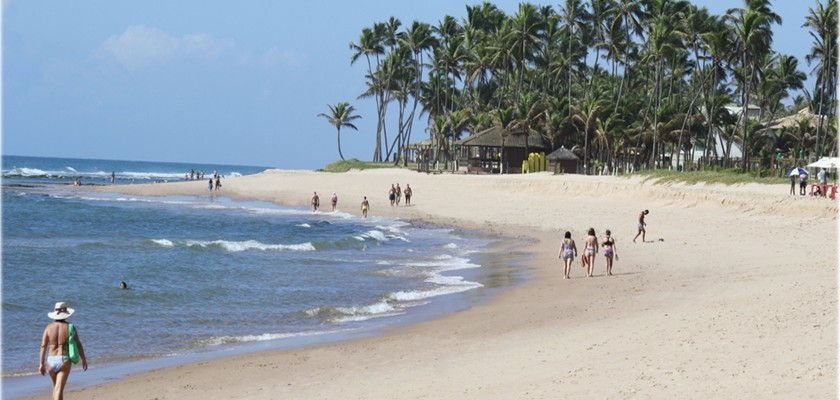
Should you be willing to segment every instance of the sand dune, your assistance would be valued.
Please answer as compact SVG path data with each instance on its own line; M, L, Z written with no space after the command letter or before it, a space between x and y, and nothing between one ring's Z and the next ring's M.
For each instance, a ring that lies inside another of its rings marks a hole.
M271 170L262 174L223 181L223 195L305 206L315 190L326 200L333 191L338 193L340 210L358 214L362 195L371 199L371 215L390 215L476 229L513 238L533 255L527 263L529 282L499 295L488 303L433 321L391 331L377 337L304 349L233 357L146 373L70 394L73 399L339 399L388 399L727 398L834 398L837 393L837 201L788 195L788 185L715 185L659 184L638 178L537 175L431 175L388 169L334 173ZM556 252L562 232L569 230L580 243L587 228L614 231L620 257L612 277L604 277L604 257L597 257L595 278L586 278L577 266L565 282ZM203 181L114 187L104 189L146 195L207 193ZM410 184L414 191L411 207L389 207L386 193L391 183ZM648 243L632 244L638 212L648 208Z

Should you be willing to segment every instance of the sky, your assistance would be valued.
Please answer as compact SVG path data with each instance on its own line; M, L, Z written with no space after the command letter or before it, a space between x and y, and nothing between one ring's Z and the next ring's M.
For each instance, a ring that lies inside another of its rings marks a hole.
M330 112L328 106L348 101L362 118L355 121L358 131L342 128L341 146L344 157L371 161L375 142L376 116L374 100L357 98L365 89L366 64L362 60L351 66L350 42L357 42L361 30L394 16L406 27L415 20L436 25L446 14L464 20L467 5L479 5L482 1L430 0L278 1L138 0L2 0L2 155L11 155L261 166L289 169L317 169L339 159L335 128L317 114ZM801 71L811 73L804 57L811 46L811 37L801 25L815 1L775 0L772 8L784 21L774 28L774 51L798 57ZM719 15L744 3L732 0L691 0ZM502 11L514 15L520 1L494 1ZM412 140L427 136L425 118L414 126ZM559 0L552 3L532 1L536 5L551 5L558 9ZM813 88L814 78L810 76L805 88Z

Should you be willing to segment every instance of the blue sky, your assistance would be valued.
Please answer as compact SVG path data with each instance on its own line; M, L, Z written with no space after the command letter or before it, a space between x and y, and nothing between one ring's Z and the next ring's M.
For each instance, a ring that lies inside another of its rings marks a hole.
M351 66L349 43L357 41L361 29L394 16L407 26L414 20L435 24L448 14L462 20L466 6L481 3L448 0L250 1L83 0L79 1L30 0L3 0L2 154L36 156L253 165L295 169L316 169L338 159L335 129L316 114L329 111L326 105L348 100L363 118L357 121L358 131L342 129L342 150L346 158L371 159L376 126L374 100L356 98L364 89L365 62ZM776 0L773 9L784 18L782 26L775 26L774 50L798 57L801 71L811 72L803 57L812 44L808 31L800 27L813 1ZM693 1L707 8L717 15L743 2L720 0ZM498 1L497 6L509 14L514 14L520 1ZM425 135L424 127L415 125L414 139Z

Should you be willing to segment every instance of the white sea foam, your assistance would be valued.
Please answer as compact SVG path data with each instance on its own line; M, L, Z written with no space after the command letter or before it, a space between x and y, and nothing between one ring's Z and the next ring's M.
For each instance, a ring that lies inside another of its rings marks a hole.
M267 333L255 335L229 336L221 336L208 339L202 342L202 345L211 346L235 343L257 342L262 341L277 340L297 337L321 335L328 334L346 332L352 331L354 329L333 329L335 330L313 331L307 331L288 333Z
M311 225L310 225L306 223L301 223L303 224L298 224L295 226L306 228L311 228Z
M314 245L310 242L289 245L283 244L265 244L255 240L243 241L226 241L222 240L210 241L192 241L187 241L187 246L195 246L204 247L217 246L227 251L234 252L238 252L250 250L277 251L316 251Z
M174 247L174 243L172 241L165 239L153 239L152 242L160 246L165 247Z

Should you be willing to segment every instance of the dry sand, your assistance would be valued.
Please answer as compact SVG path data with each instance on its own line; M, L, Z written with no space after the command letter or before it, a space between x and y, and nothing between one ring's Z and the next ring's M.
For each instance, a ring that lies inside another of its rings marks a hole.
M534 256L527 262L529 281L471 309L417 325L392 330L380 336L302 349L231 357L144 373L69 394L72 399L538 399L579 398L631 399L834 398L837 394L837 201L788 195L788 185L715 185L657 184L633 178L538 174L497 176L422 174L404 170L389 169L333 173L270 170L260 175L224 180L223 195L268 200L287 205L306 206L313 191L318 191L326 207L331 192L338 192L340 210L358 213L362 196L369 196L372 214L397 216L477 229L516 238ZM588 227L614 232L620 257L612 277L604 277L604 258L597 257L595 278L587 278L576 264L570 281L563 280L557 253L562 232L570 230L580 245ZM106 188L136 194L207 194L205 181ZM410 184L415 191L411 207L390 208L386 195L391 183ZM648 243L632 244L638 212L648 208Z

